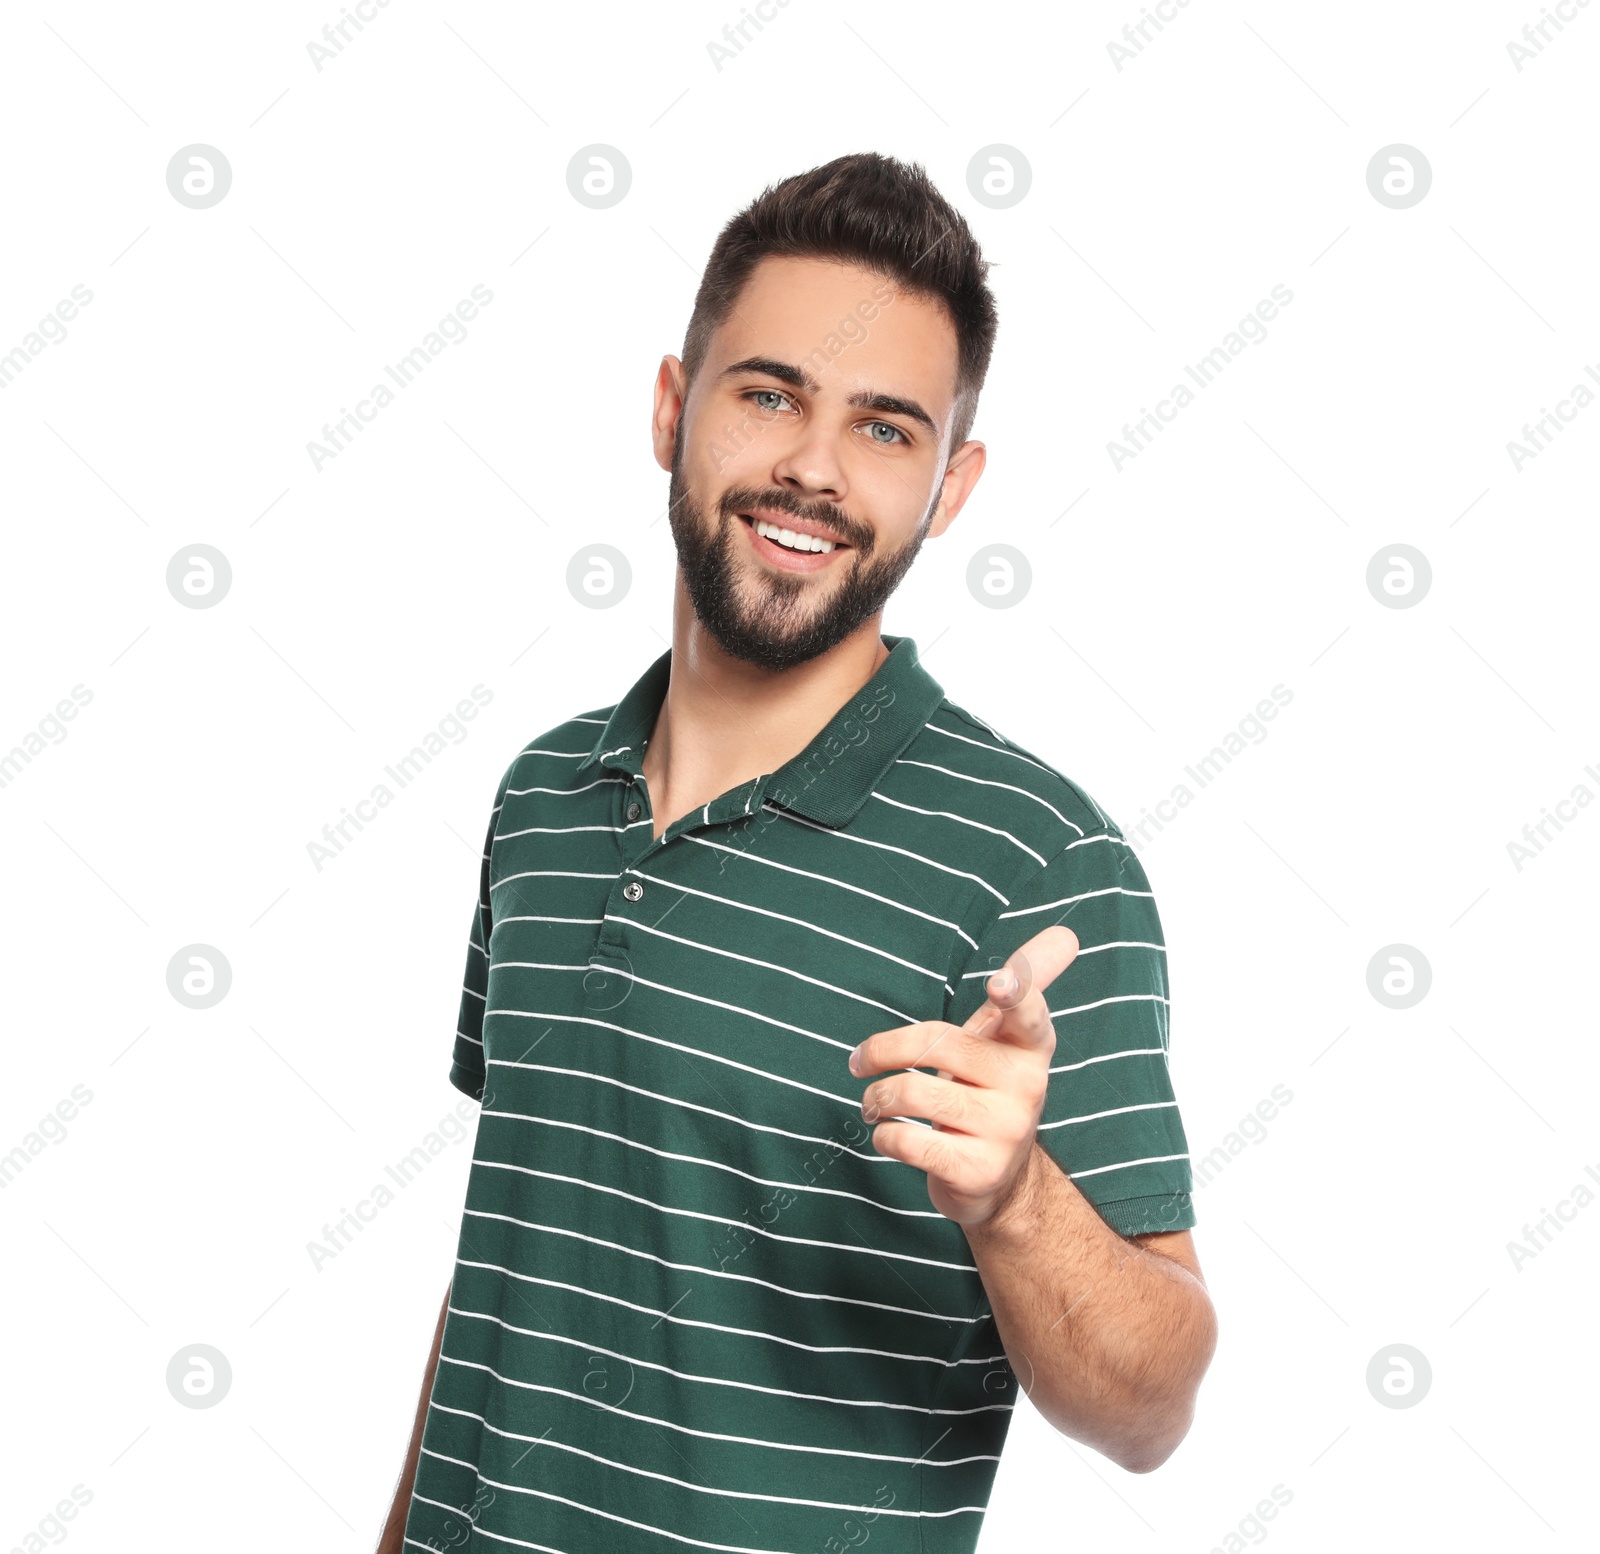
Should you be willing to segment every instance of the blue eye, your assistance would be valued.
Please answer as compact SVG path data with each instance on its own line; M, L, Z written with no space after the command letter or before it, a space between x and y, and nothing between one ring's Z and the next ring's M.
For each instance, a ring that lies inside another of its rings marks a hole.
M780 406L759 403L763 396L782 401L787 402L788 397L780 391L764 389L759 389L750 392L746 397L756 400L761 409L775 412Z
M893 439L884 439L874 436L873 440L885 445L892 445L894 438L903 441L908 440L900 429L889 423L878 421L869 424L873 429L882 428L893 434Z

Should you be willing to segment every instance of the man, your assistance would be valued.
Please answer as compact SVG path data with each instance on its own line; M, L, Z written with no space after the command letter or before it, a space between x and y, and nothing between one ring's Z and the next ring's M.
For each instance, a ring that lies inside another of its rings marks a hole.
M985 446L968 438L997 323L984 264L968 227L915 166L860 154L770 187L720 234L699 291L681 359L665 357L656 380L653 436L678 557L672 643L616 704L569 719L534 739L505 771L491 816L450 1078L483 1102L459 1247L404 1473L381 1548L678 1551L973 1550L1019 1387L1056 1427L1137 1473L1159 1466L1185 1434L1215 1341L1214 1315L1194 1256L1187 1144L1168 1075L1165 951L1146 877L1113 823L1066 777L946 699L906 636L880 636L881 611L927 537L948 529L983 472Z

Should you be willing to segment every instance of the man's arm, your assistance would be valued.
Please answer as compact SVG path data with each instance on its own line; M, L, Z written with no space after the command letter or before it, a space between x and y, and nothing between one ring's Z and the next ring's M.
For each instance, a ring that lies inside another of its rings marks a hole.
M450 1293L447 1289L434 1334L415 1416L413 1431L390 1511L375 1554L403 1554L404 1534L434 1378L438 1362Z
M861 1106L877 1151L925 1170L933 1206L964 1227L1010 1363L1027 1395L1056 1428L1100 1450L1129 1471L1148 1472L1168 1458L1189 1428L1199 1384L1215 1350L1216 1318L1186 1231L1150 1234L1148 1248L1115 1233L1036 1137L1057 1039L1043 992L1077 956L1076 934L1057 924L1028 939L986 982L986 1002L961 1026L929 1020L869 1036L850 1056L852 1074L886 1073L867 1087ZM929 1118L932 1129L897 1118ZM937 1064L937 1078L918 1071Z
M1150 1472L1168 1458L1191 1426L1197 1389L1217 1346L1217 1320L1187 1230L1125 1239L1116 1233L1037 1142L1015 1189L995 1215L965 1228L1008 1358L1030 1400L1056 1429L1097 1449L1130 1472Z

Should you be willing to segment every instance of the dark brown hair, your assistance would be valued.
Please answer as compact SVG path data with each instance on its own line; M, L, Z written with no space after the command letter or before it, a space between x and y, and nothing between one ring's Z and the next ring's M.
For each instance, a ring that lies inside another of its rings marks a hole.
M995 300L985 280L989 268L967 223L939 192L922 167L876 153L849 154L770 186L726 224L712 249L697 293L682 352L686 382L691 382L706 356L713 333L726 320L757 263L768 256L824 258L850 262L887 276L907 292L941 302L949 315L957 337L958 357L952 451L968 438L992 352L998 322Z

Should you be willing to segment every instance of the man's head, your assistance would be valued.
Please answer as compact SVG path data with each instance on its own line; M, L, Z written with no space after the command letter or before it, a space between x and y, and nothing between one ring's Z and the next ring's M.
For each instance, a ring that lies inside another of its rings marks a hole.
M768 668L783 669L825 652L879 613L928 535L944 532L984 468L984 445L967 440L997 329L986 264L967 225L919 169L873 153L844 157L770 187L722 230L703 275L681 359L665 357L657 380L654 437L657 461L671 472L669 515L684 583L698 620L727 653ZM839 542L830 552L795 551L757 532L770 527L825 535Z

